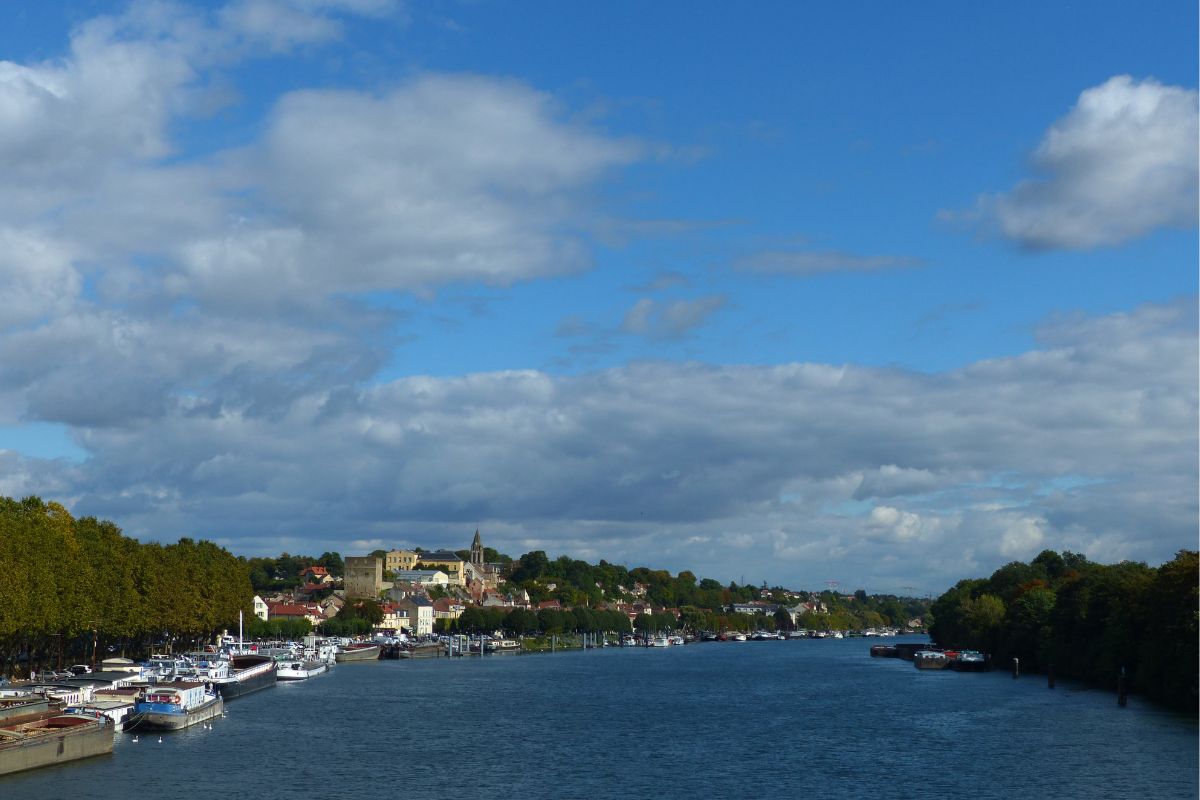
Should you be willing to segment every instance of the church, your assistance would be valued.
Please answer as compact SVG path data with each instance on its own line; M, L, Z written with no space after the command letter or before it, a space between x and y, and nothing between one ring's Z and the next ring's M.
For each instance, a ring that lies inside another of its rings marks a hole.
M473 598L482 596L485 590L494 590L504 581L501 576L502 564L486 562L483 547L478 529L477 529L470 547L469 559L465 565L464 574L469 592Z

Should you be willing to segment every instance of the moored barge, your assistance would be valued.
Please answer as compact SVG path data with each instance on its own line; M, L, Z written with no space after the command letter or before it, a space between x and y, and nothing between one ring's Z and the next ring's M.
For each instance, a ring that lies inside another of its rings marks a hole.
M230 660L228 677L213 680L212 682L217 694L227 701L245 694L274 686L277 681L277 668L275 660L268 656L253 654L234 654Z
M125 730L179 730L220 715L223 709L223 698L208 689L204 683L179 681L172 684L160 684L146 689L134 706L133 715L125 724Z
M335 658L337 663L355 662L364 661L379 660L381 650L380 645L376 644L365 643L363 644L351 644L336 653Z
M102 715L93 716L80 714L54 714L30 721L0 726L0 775L48 766L113 752L115 728L111 721Z

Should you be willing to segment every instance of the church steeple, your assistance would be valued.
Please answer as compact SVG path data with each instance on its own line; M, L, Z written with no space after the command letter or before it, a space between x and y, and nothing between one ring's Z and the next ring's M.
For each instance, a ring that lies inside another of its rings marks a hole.
M484 554L478 529L476 529L470 550L470 563L477 566L482 566L484 562Z

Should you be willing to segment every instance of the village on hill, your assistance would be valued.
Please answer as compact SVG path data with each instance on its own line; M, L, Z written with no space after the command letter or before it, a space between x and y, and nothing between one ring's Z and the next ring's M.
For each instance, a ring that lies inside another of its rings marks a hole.
M864 590L842 595L830 589L819 593L780 587L726 585L685 571L674 576L665 571L614 565L602 560L597 566L563 556L552 561L540 550L513 559L483 546L477 530L468 551L397 549L344 558L330 552L315 560L285 554L278 559L249 559L258 634L294 636L315 628L328 635L367 634L426 636L445 633L508 629L515 633L547 633L595 628L576 624L581 616L613 619L612 630L823 630L921 629L928 601L922 599L868 596Z

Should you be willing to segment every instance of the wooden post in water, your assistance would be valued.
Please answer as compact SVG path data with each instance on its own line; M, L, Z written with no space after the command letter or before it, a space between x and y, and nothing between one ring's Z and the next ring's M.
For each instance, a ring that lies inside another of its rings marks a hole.
M1052 663L1047 666L1047 683L1049 689L1055 689L1055 681L1054 668Z
M1118 705L1121 707L1125 707L1127 702L1127 680L1124 666L1122 667L1121 672L1118 678Z
M1019 658L1013 656L1012 663L1012 677L1015 679L1019 677Z

